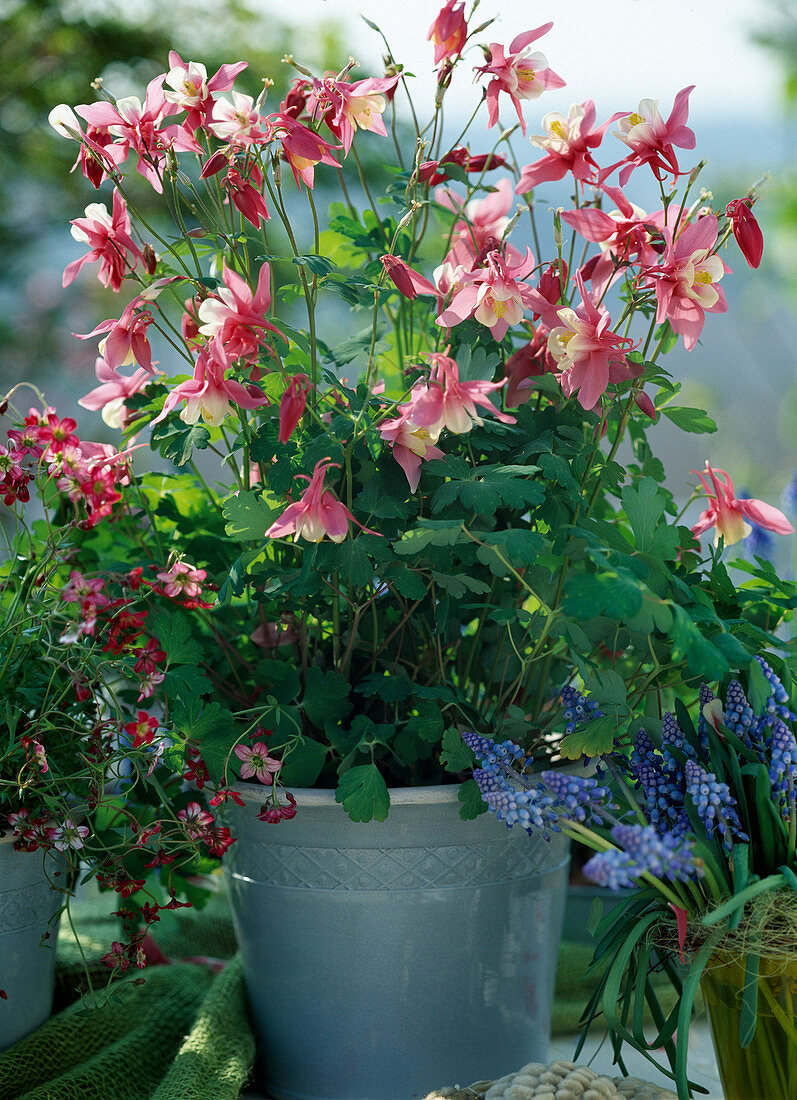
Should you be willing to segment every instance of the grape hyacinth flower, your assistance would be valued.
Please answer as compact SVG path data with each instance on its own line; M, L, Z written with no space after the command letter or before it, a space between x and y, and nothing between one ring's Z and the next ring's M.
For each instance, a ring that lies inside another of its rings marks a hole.
M678 837L691 828L684 807L683 777L674 776L665 770L663 757L658 753L651 739L645 730L641 729L636 736L630 760L631 773L645 797L645 807L651 825L658 829L667 829Z
M565 733L570 734L581 724L603 716L596 703L588 699L571 685L565 685L561 690L561 695L564 717L567 723Z
M795 802L795 780L797 780L797 743L792 732L781 720L777 718L772 731L769 776L775 799L781 803L785 800L784 816L788 817Z
M555 808L563 810L567 818L578 822L601 823L603 816L601 811L618 809L612 801L610 788L600 785L595 777L576 776L559 771L546 770L541 773L541 780L553 795Z
M750 839L742 829L740 820L736 811L736 803L726 783L718 781L713 773L708 772L692 759L685 763L686 790L710 838L716 829L720 834L726 851L731 852L734 838L745 841Z
M536 786L525 789L517 789L511 786L506 777L491 770L483 769L474 769L473 776L489 811L495 813L497 818L506 822L508 829L518 824L532 836L536 829L559 831L558 816L552 806L555 799Z
M611 831L612 838L623 850L612 849L594 855L584 867L584 873L597 884L613 889L633 887L641 876L646 873L673 881L687 881L702 875L702 866L693 853L693 842L668 832L660 833L652 826L617 824Z

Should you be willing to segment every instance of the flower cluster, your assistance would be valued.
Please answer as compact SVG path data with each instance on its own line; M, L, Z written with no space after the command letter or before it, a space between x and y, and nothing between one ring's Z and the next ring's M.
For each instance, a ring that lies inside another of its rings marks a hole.
M77 143L79 169L100 194L70 226L76 251L64 273L65 286L94 274L116 305L81 340L98 340L95 381L80 403L158 454L145 474L115 472L119 524L93 547L83 533L59 569L72 638L121 659L129 708L114 728L145 770L169 764L196 795L199 816L235 797L235 779L268 789L261 816L270 823L294 816L288 787L334 786L354 819L387 813L390 786L445 781L460 771L459 729L522 730L522 748L486 752L483 781L498 813L555 827L566 812L584 829L612 813L605 779L550 776L540 790L504 787L497 767L591 738L606 743L617 707L565 690L565 734L548 699L549 683L592 667L654 695L728 664L725 633L750 652L749 593L729 599L721 577L700 560L647 444L623 467L628 437L640 440L674 395L660 358L679 341L692 349L711 314L725 313L723 245L733 236L750 262L761 260L751 192L715 212L685 158L696 142L688 123L690 87L679 92L669 113L651 98L607 118L591 99L533 121L530 112L563 83L561 59L541 53L551 22L483 43L465 4L447 0L428 29L438 83L431 126L414 106L401 121L409 86L398 61L355 80L355 62L319 73L290 58L292 81L275 103L270 80L253 96L243 61L213 71L174 52L140 95L54 108L50 121L60 137ZM680 837L688 828L683 750L667 738L661 751L638 742L639 783L655 802L656 820ZM499 138L489 153L464 132L448 150L437 122L455 68L473 65L484 122ZM728 543L737 512L785 532L776 509L736 498L728 479L702 482L717 495L697 527L715 525ZM569 181L572 197L544 233L535 189L550 181ZM152 188L170 225L141 217L136 191ZM632 191L644 176L657 182L661 208L641 210ZM22 486L16 446L0 463L8 492ZM195 814L185 838L203 844L203 819ZM767 598L772 628L790 601ZM318 198L340 187L325 221ZM93 523L106 498L80 506ZM55 464L60 494L77 491Z
M680 720L671 712L663 717L659 747L644 728L637 729L630 752L611 752L605 759L614 781L599 787L597 779L543 770L535 782L513 765L521 755L511 742L496 746L489 738L467 731L462 738L482 764L473 774L487 808L511 826L518 823L529 830L562 829L599 851L585 867L585 873L599 884L616 889L635 885L649 876L676 884L703 875L705 868L701 844L730 860L735 845L756 842L748 801L750 793L736 754L748 763L749 783L759 799L761 781L765 784L767 795L778 808L786 830L797 818L797 742L785 719L794 720L786 690L771 666L760 656L751 662L751 690L756 692L757 707L751 706L738 680L730 681L724 706L704 684L700 689L698 723L688 725L685 711ZM595 711L595 705L569 684L560 694L569 732L576 723L586 723ZM622 792L635 813L618 819L611 798ZM703 759L724 763L725 770L718 774L703 765Z

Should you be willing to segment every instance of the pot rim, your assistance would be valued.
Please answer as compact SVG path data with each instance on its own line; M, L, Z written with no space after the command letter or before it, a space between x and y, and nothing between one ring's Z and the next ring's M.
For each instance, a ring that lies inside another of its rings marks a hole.
M397 805L451 803L458 803L458 793L461 783L400 788L388 788L391 806ZM294 796L299 804L307 806L340 806L335 797L335 788L309 788L285 787L284 790ZM262 803L267 799L273 788L265 785L239 782L232 785L232 789L248 803Z

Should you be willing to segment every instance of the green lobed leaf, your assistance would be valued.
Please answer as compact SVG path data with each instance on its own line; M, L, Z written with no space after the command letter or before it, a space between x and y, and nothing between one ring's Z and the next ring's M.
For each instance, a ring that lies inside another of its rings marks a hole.
M322 728L326 722L337 721L345 717L350 713L352 705L349 699L350 686L340 673L333 671L324 671L316 666L312 666L307 670L302 707L307 718L314 726Z
M366 822L372 820L384 821L387 817L390 804L389 793L384 779L375 764L366 764L351 768L341 776L335 795L336 802L341 803L344 809L351 819L356 822Z
M483 800L478 785L472 778L460 785L457 798L460 803L459 817L464 820L472 820L489 810Z
M169 614L160 611L149 621L149 627L166 654L169 665L180 664L197 664L202 658L202 648L200 643L194 638L190 623L186 617L177 613Z
M455 773L472 769L474 762L474 756L472 750L466 745L458 731L453 728L449 728L444 731L442 741L442 749L440 759L447 772Z
M279 780L288 786L303 787L312 787L318 778L326 761L328 750L324 745L312 738L302 737L294 744L279 773Z
M249 490L240 490L228 498L222 506L223 513L226 523L225 528L227 535L240 541L261 540L282 508L269 506L260 492Z
M559 746L559 752L562 757L574 760L584 755L591 757L601 756L612 751L616 732L616 721L608 716L601 718L593 719L583 728L565 736Z

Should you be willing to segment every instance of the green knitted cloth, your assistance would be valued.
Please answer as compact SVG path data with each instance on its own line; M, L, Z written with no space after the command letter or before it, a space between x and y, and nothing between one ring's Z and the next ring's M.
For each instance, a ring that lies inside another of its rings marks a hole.
M193 962L151 967L116 987L116 992L102 1008L89 1010L78 1000L52 1017L40 1029L0 1055L0 1100L236 1100L249 1076L255 1055L255 1044L247 1016L240 958L236 956L220 974ZM234 945L231 928L218 916L222 901L206 916L169 915L157 943L169 954L229 954ZM81 942L97 986L108 973L98 960L119 932L118 923L109 914L108 896L75 907ZM57 1001L67 1000L82 972L78 948L67 924L59 938Z

